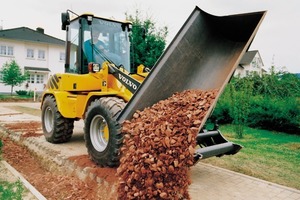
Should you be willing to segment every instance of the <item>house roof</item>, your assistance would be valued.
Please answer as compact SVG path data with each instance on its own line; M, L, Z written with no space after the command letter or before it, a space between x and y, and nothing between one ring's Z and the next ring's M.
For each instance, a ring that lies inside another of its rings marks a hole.
M28 71L42 71L49 72L52 71L48 68L39 67L35 67L25 66L24 69Z
M25 27L18 27L20 28L16 28L10 29L0 30L0 38L19 40L26 41L37 42L53 44L60 45L64 45L65 43L63 40L44 34L44 29L40 28L37 28L37 30L35 30Z
M247 51L242 58L239 64L242 65L246 65L250 64L253 60L255 56L258 52L259 51L255 50L253 51Z

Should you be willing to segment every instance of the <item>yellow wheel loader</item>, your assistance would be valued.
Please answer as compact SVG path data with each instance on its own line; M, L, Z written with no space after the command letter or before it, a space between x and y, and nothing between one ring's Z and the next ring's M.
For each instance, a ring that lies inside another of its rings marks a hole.
M217 90L218 92L215 103L233 74L235 69L242 57L249 47L266 12L258 12L224 16L214 16L203 11L199 7L195 7L191 14L173 40L150 72L142 65L134 67L130 63L130 51L131 45L129 37L132 26L130 22L97 17L91 14L83 14L70 20L69 11L62 13L62 30L66 30L66 50L65 73L51 75L43 94L41 106L42 114L42 126L46 140L52 143L63 143L71 140L75 120L84 120L84 136L89 155L94 162L101 166L118 166L123 138L121 131L123 121L131 118L135 110L141 110L171 96L172 94L188 89ZM235 154L241 149L240 145L227 141L218 130L216 126L213 130L206 130L204 124L215 105L213 105L201 125L196 139L199 146L195 153L195 160L216 156Z

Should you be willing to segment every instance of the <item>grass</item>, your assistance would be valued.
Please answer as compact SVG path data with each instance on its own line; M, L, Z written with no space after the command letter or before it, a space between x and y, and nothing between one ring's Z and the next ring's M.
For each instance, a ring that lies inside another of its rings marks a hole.
M245 147L240 152L232 156L226 156L219 158L215 157L204 160L201 162L207 163L234 171L255 177L275 183L298 189L300 189L300 183L299 179L300 175L300 169L299 165L300 161L300 136L282 133L256 129L246 127L244 137L243 139L236 139L235 136L232 125L224 125L220 127L220 129L223 135L229 140Z
M16 95L12 94L14 95L6 94L0 94L0 101L8 102L10 101L14 102L15 101L24 101L33 100L33 97L32 96L24 95Z
M0 199L11 200L21 200L23 195L24 189L23 185L20 180L17 181L12 183L5 181L1 181L0 179Z

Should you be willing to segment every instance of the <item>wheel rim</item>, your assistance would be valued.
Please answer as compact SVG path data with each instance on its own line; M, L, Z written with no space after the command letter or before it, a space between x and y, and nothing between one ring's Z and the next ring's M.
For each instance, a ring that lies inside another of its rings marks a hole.
M49 107L48 106L45 110L44 117L44 122L45 128L47 132L51 132L53 130L54 124L54 115L52 109Z
M91 142L94 148L99 152L101 152L105 150L108 144L109 138L109 130L108 125L105 119L105 118L100 115L96 115L91 122L90 129L90 134Z

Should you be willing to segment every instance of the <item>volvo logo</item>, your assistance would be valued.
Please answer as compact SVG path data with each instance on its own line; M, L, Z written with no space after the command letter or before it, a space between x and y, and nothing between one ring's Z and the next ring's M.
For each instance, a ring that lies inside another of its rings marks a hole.
M122 82L130 87L135 90L139 87L138 86L127 78L121 74L117 74L119 75L119 80L122 81Z

